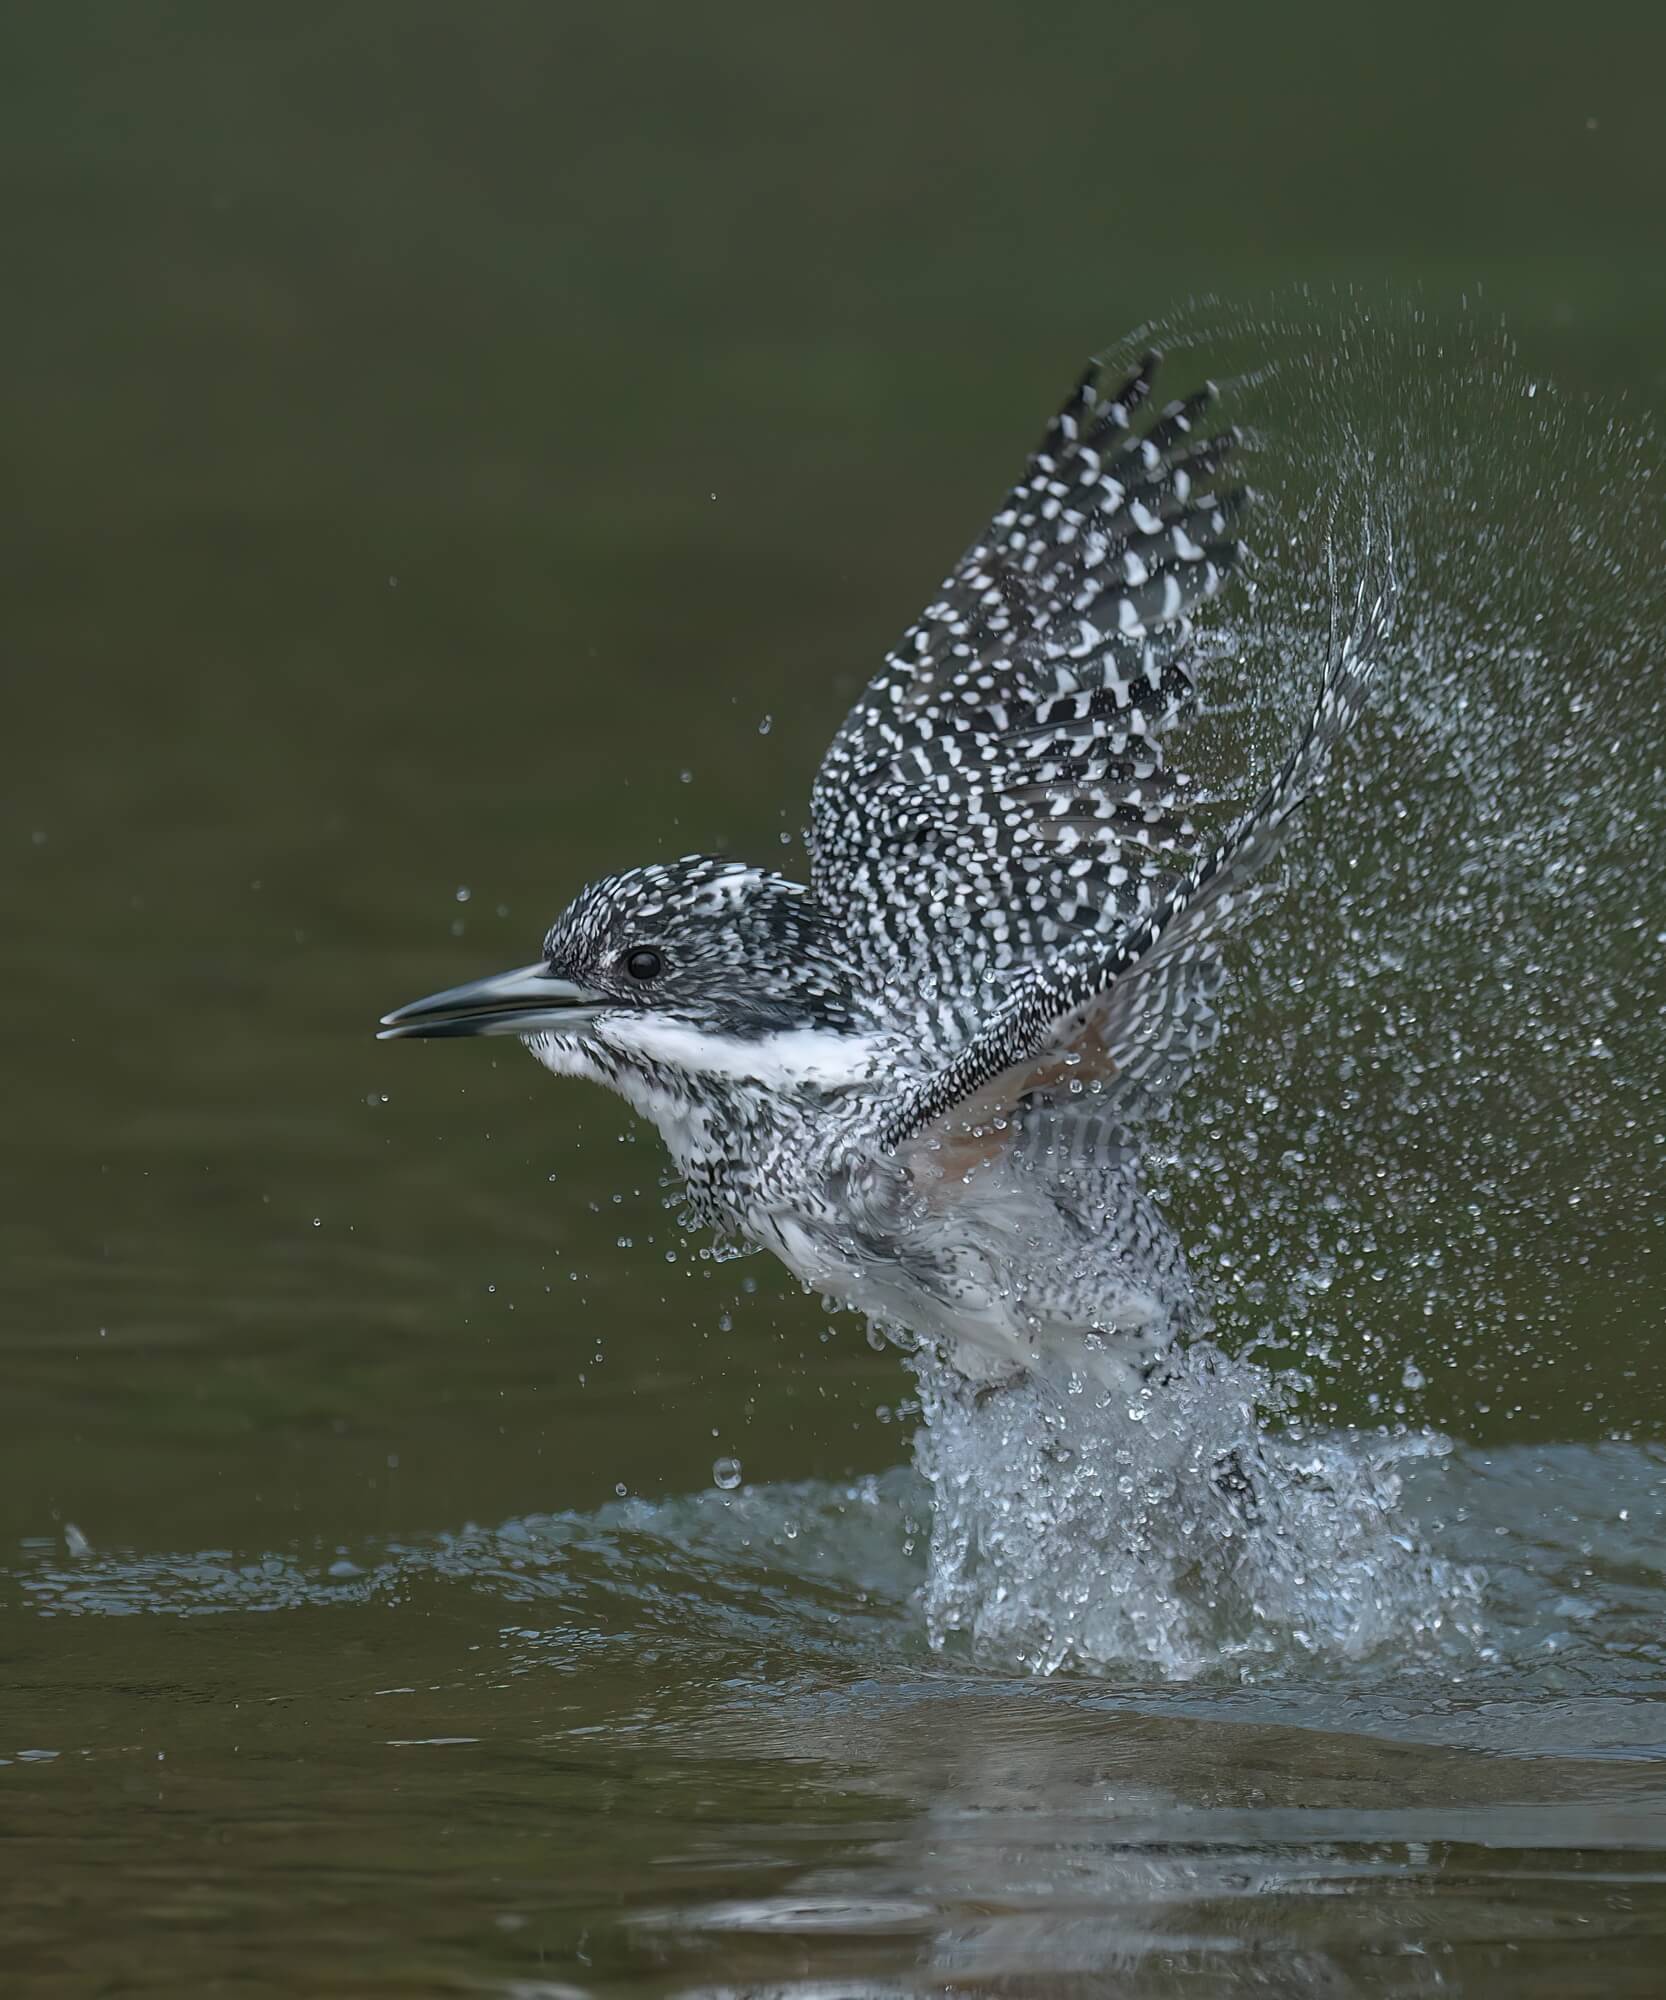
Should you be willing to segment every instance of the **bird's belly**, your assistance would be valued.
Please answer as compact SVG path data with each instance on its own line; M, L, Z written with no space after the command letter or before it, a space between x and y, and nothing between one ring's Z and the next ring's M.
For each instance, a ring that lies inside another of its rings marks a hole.
M879 1250L842 1253L821 1230L781 1217L774 1224L772 1248L794 1275L828 1300L860 1312L889 1333L948 1344L963 1372L977 1381L1003 1379L1025 1365L1022 1334L1003 1310L991 1310L991 1297L945 1285L926 1286L904 1262Z
M788 1269L821 1295L864 1314L886 1333L938 1345L961 1371L976 1382L1002 1382L1035 1372L1062 1380L1073 1374L1119 1389L1138 1382L1153 1357L1169 1344L1176 1330L1171 1308L1161 1292L1099 1262L1091 1272L1063 1271L1036 1234L1024 1232L1022 1216L1006 1216L999 1229L969 1230L960 1216L951 1227L931 1218L890 1237L864 1234L787 1214L770 1218L766 1242Z

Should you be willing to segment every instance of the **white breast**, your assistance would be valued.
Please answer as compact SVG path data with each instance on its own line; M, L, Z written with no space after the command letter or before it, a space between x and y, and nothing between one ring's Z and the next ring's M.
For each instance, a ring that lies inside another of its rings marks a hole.
M767 1090L786 1092L798 1087L835 1088L859 1082L873 1075L884 1046L877 1037L840 1033L825 1029L786 1030L760 1038L741 1038L701 1030L662 1015L621 1012L602 1017L595 1026L596 1038L624 1058L687 1074L753 1082Z

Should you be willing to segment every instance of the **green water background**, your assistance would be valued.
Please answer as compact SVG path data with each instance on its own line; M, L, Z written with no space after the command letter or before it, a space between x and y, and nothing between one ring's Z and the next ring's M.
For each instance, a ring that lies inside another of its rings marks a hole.
M159 1550L358 1547L633 1493L691 1492L730 1454L753 1480L836 1478L899 1461L899 1369L766 1266L695 1262L661 1205L661 1156L609 1100L547 1083L516 1050L378 1048L368 1030L385 1006L531 953L567 894L598 870L691 848L779 854L836 716L985 510L1082 354L1189 297L1356 284L1484 305L1566 390L1608 393L1646 422L1666 395L1666 166L1658 107L1666 28L1650 9L996 6L806 10L767 7L67 4L0 20L0 405L8 478L0 647L0 1361L0 1540ZM210 1684L205 1701L334 1687L355 1657L401 1652L397 1630L350 1612L211 1638L184 1623L108 1620L17 1634L9 1736L115 1749L179 1720L166 1695L138 1720L120 1688ZM110 1803L97 1789L62 1805L63 1879L75 1879ZM239 1780L211 1731L201 1780L235 1817ZM15 1789L17 1838L40 1832Z

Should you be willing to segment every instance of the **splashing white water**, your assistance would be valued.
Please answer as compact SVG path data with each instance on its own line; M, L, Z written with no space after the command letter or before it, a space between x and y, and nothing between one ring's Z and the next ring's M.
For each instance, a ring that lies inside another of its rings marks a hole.
M1450 1449L1431 1433L1390 1438L1304 1437L1299 1426L1273 1433L1282 1391L1267 1371L1200 1343L1178 1359L1167 1377L1123 1398L1085 1387L1065 1398L1038 1381L979 1397L956 1372L925 1353L914 1358L924 1421L915 1437L916 1463L933 1491L930 1567L922 1595L933 1645L965 1641L983 1664L1022 1664L1033 1673L1126 1661L1178 1678L1211 1668L1310 1654L1357 1660L1386 1645L1411 1658L1476 1643L1480 1572L1423 1553L1400 1510L1403 1465Z
M1400 1418L1500 1433L1504 1420L1629 1426L1666 1392L1660 1349L1636 1336L1654 1306L1649 1248L1662 1224L1666 1073L1657 1029L1666 995L1666 793L1660 782L1666 606L1659 443L1621 408L1561 394L1471 309L1301 294L1262 314L1208 306L1139 336L1222 378L1222 405L1247 427L1255 572L1214 637L1202 680L1213 711L1184 753L1225 786L1275 759L1304 700L1326 615L1322 543L1331 527L1345 579L1363 512L1392 525L1401 590L1396 635L1356 741L1285 865L1289 891L1252 926L1227 997L1228 1031L1165 1129L1167 1207L1210 1285L1214 1323L1225 1345L1254 1341L1312 1379L1310 1408L1363 1422Z
M1660 1215L1666 1073L1660 1056L1666 855L1658 764L1666 619L1654 440L1613 412L1560 397L1470 312L1299 295L1268 315L1204 307L1132 338L1164 347L1178 389L1193 366L1222 377L1223 410L1246 427L1257 559L1248 588L1203 645L1205 716L1182 754L1226 810L1278 759L1310 694L1331 610L1322 550L1332 536L1345 577L1366 516L1391 525L1402 592L1397 629L1361 739L1286 864L1287 894L1255 922L1238 957L1228 1033L1164 1122L1158 1196L1185 1239L1203 1304L1195 1329L1216 1337L1132 1400L1033 1386L980 1400L929 1356L916 1357L923 1416L915 1456L937 1505L925 1605L932 1641L1039 1671L1128 1660L1174 1675L1296 1651L1341 1658L1482 1651L1480 1572L1424 1553L1401 1506L1406 1462L1448 1449L1421 1420L1497 1432L1501 1419L1632 1424L1643 1364L1628 1310Z

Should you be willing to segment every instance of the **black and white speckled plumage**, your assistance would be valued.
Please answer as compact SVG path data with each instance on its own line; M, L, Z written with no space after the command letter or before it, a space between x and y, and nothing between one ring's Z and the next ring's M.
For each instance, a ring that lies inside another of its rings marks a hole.
M1223 478L1235 436L1199 432L1212 390L1169 408L1142 435L1135 425L1157 368L1150 355L1111 398L1100 397L1093 368L1084 375L984 535L965 554L839 729L816 782L812 803L813 887L828 907L853 913L853 950L874 976L950 998L974 1021L988 1009L989 983L1031 966L1082 930L1106 936L1149 908L1168 856L1191 837L1186 783L1166 769L1159 737L1188 707L1188 610L1214 594L1243 551L1231 532L1245 495Z
M511 1026L550 1069L607 1083L660 1128L702 1220L776 1253L807 1281L903 1337L943 1342L970 1374L998 1379L1029 1368L1084 1370L1105 1380L1149 1360L1184 1323L1188 1287L1180 1249L1139 1183L1141 1113L1213 1036L1220 940L1359 704L1387 626L1387 595L1359 603L1330 655L1306 731L1252 809L1212 844L1193 825L1189 782L1167 766L1161 740L1193 705L1190 612L1216 593L1243 553L1233 529L1245 495L1227 479L1234 435L1208 432L1210 388L1142 423L1157 362L1149 355L1110 396L1085 374L1007 501L861 696L835 737L813 789L810 886L737 863L695 856L595 883L558 918L531 975L583 996L583 1009Z

